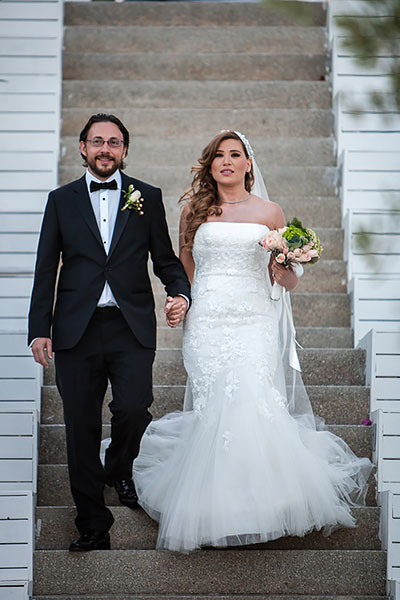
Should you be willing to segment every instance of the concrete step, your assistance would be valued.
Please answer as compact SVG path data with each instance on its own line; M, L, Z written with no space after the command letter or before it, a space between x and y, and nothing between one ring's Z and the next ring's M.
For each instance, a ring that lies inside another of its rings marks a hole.
M292 54L323 54L326 50L326 42L324 29L320 27L258 26L224 26L224 21L217 26L189 26L183 27L143 26L128 25L124 27L116 27L108 23L101 26L66 26L64 32L64 48L72 52L86 53L88 49L94 53L124 54L149 53L189 54L198 53L241 53Z
M261 546L269 550L343 549L374 550L380 550L380 541L378 537L379 519L379 509L376 507L354 508L353 513L357 521L357 527L353 529L341 529L336 531L328 537L324 536L319 532L314 532L302 538L289 537L278 539ZM158 529L158 524L154 521L141 509L133 511L126 507L116 506L111 508L116 521L111 530L111 544L113 549L155 549ZM76 513L74 507L38 507L36 511L36 529L38 533L35 546L37 550L65 550L76 535L74 520Z
M329 385L315 386L307 386L306 388L315 414L324 419L327 423L346 424L360 424L364 418L369 417L369 389L363 386Z
M309 349L299 350L299 356L302 367L302 375L306 385L364 385L365 357L363 350L346 348L344 349ZM183 366L181 349L158 349L156 355L153 371L153 385L184 385L186 381L186 373ZM50 368L45 370L44 379L44 385L51 385L55 383L53 363Z
M222 129L235 129L245 133L248 138L261 135L265 138L274 137L331 137L333 123L331 110L323 109L282 109L278 108L264 109L253 109L247 108L227 110L222 108L218 109L175 108L118 108L118 116L133 136L166 137L189 138L203 136L210 139ZM73 136L78 137L83 126L92 114L103 111L99 97L99 103L96 107L71 109L65 108L62 112L62 136Z
M37 506L73 506L73 502L70 490L67 465L43 465L38 466L38 485ZM367 506L376 506L376 483L373 473L369 481L369 486L366 501ZM106 486L105 491L105 501L108 506L120 506L118 497L114 489Z
M222 23L226 26L293 26L298 25L296 18L285 11L277 11L257 4L245 3L223 3L161 2L129 2L117 5L106 3L100 5L69 2L65 2L64 21L65 26L78 25L92 26L99 25L109 25L125 27L134 25L138 27L159 26L168 27L182 26L186 27L211 26ZM309 20L304 24L309 28L317 26L325 27L326 19L326 12L321 2L313 5Z
M342 229L336 228L323 228L317 227L315 229L320 238L323 242L323 260L343 260L344 250L343 246L344 244L344 233Z
M347 294L333 293L326 294L318 293L292 293L291 300L296 327L306 326L325 327L349 327L350 323L350 312L349 299Z
M52 424L50 425L40 425L40 434L39 459L40 464L54 465L67 464L65 437L65 426L58 424ZM362 457L364 456L371 457L371 450L372 428L360 425L329 425L328 430L341 437L352 449L355 454ZM103 427L102 439L110 437L110 424L104 424Z
M274 196L271 195L271 199L279 204L283 210L286 218L289 221L296 216L302 221L305 226L313 228L341 228L341 213L340 200L337 196L325 197L319 197L295 195L287 197L278 194Z
M355 594L384 595L386 554L382 551L368 550L363 551L353 550L287 550L283 551L275 550L215 550L198 552L187 555L149 550L118 550L91 552L84 556L66 551L44 551L34 552L34 593L39 596L43 593L50 594L105 594L111 591L115 594L238 594L329 594L346 595Z
M302 368L302 376L306 385L363 385L365 381L365 356L363 350L347 349L305 349L299 351L299 357Z
M336 162L334 156L334 138L307 138L272 138L266 139L252 138L251 143L254 150L259 167L267 173L269 168L273 166L334 166ZM205 138L186 139L182 138L155 138L134 136L129 151L129 160L134 172L137 167L147 167L151 165L159 165L163 167L185 167L189 172L192 165L196 164L202 150L210 140ZM79 145L76 137L64 137L61 142L61 163L63 167L70 166L76 167L81 165L81 159L79 151Z
M330 385L332 386L307 386L307 391L315 414L324 419L326 423L337 424L360 424L369 414L369 389L361 386ZM151 408L151 412L154 418L159 418L166 413L175 411L182 410L185 390L184 384L176 385L157 385L153 387L154 401ZM43 386L42 391L41 420L43 424L63 424L62 402L55 384ZM111 387L108 387L103 406L103 423L109 423L111 414L107 406L112 400Z
M305 267L303 276L300 279L296 289L297 293L315 292L326 293L340 293L346 291L346 263L341 260L322 260L319 262Z
M298 55L286 54L273 55L259 52L238 54L240 53L196 53L192 50L190 54L160 53L128 53L120 54L81 52L73 52L66 50L63 54L63 80L113 80L114 90L118 85L117 80L213 80L234 80L238 81L255 80L306 80L319 81L325 79L327 70L327 58L325 54Z
M111 595L107 594L85 595L69 595L68 596L62 595L52 596L46 595L34 596L32 600L160 600L162 597L162 600L215 600L215 596L195 595L186 596L182 595L171 595L155 596L147 595L143 596L137 595ZM232 596L218 595L218 600L387 600L387 596L378 596L374 595L362 596L357 595L345 596L325 596L305 595L299 596L265 595L240 596L238 595Z
M349 348L353 347L353 333L350 328L320 327L297 327L297 341L305 348Z

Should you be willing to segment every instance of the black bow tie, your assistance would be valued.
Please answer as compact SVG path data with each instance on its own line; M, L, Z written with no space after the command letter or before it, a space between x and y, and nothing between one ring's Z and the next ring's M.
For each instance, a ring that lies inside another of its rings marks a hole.
M90 183L90 192L94 192L103 189L118 189L117 181L114 179L108 182L100 182L100 183L93 180Z

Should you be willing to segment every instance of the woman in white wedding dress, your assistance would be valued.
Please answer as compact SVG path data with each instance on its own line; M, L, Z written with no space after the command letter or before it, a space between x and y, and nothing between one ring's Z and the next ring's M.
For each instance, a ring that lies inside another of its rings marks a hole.
M192 284L192 305L184 323L183 356L188 378L184 411L170 414L150 424L142 440L140 453L134 464L133 473L140 504L160 525L157 547L185 552L205 546L222 546L263 542L287 535L302 536L314 529L323 529L328 533L338 526L355 526L350 506L363 502L371 464L367 458L357 458L342 440L328 431L317 430L300 377L293 386L292 367L285 366L286 356L293 348L292 334L287 334L288 344L283 341L280 326L283 312L291 323L290 303L284 297L278 303L270 299L271 281L276 280L289 291L297 285L296 273L277 264L258 243L268 229L275 229L286 224L279 206L254 194L254 157L248 141L239 132L225 131L214 138L204 150L182 213L180 233L181 258Z

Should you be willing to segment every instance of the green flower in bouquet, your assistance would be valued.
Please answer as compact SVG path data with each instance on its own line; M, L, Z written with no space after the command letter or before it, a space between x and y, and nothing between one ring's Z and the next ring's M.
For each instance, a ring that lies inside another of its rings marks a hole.
M286 240L288 246L291 251L296 248L300 248L309 243L311 239L308 232L312 230L307 230L303 227L301 222L297 218L293 218L292 222L288 222L283 236Z
M318 252L318 257L316 257L312 258L310 262L312 263L317 261L320 257L323 249L320 242L319 238L315 231L311 229L306 229L307 233L309 236L312 247L312 248Z
M293 251L301 248L301 254L299 250L295 251L295 258L301 262L305 262L306 261L312 264L318 261L321 255L322 249L319 238L315 231L304 227L299 219L293 218L291 222L288 222L282 236L285 240L290 252L294 252Z

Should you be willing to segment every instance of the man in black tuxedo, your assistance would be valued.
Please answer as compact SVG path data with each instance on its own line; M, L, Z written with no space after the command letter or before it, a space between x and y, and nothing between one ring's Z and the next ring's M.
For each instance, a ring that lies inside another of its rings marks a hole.
M129 133L119 119L112 115L99 114L91 117L79 136L81 153L88 168L83 177L50 193L44 215L38 248L34 283L30 307L28 340L36 362L48 367L54 349L57 386L63 401L71 491L77 508L76 524L81 536L69 546L71 551L110 549L109 530L113 522L112 512L104 504L105 483L116 488L121 502L133 508L138 502L132 479L132 463L139 451L140 440L151 419L148 409L152 402L152 371L156 342L156 326L153 295L147 268L148 253L152 259L154 272L164 284L167 294L165 311L168 325L175 327L183 319L190 301L190 286L182 265L174 254L168 232L160 189L126 175L120 171L129 148ZM109 379L112 389L111 443L107 451L104 468L99 457L102 428L102 405ZM61 262L54 311L53 303L60 258Z

